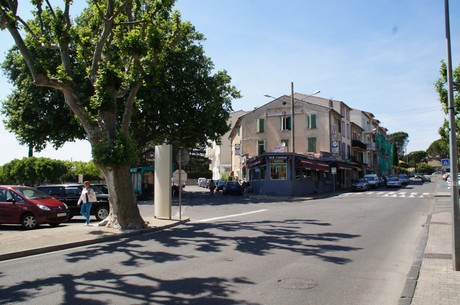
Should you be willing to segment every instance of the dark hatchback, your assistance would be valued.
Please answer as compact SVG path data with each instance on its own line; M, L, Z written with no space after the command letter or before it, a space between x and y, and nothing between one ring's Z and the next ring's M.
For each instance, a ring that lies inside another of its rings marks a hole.
M235 181L228 181L223 187L223 194L226 195L232 195L230 194L237 195L242 195L243 193L243 189L239 182Z
M54 185L41 185L36 188L47 194L63 202L67 205L70 210L71 214L70 218L74 216L80 216L80 208L77 204L79 198L83 188L83 185L79 184L56 184ZM92 187L96 194L97 198L97 202L92 205L91 211L91 215L94 215L98 221L105 219L109 214L109 203L108 199L109 195L104 193L100 190L98 186Z
M48 224L53 227L57 226L61 223L67 221L70 215L68 207L62 202L34 188L23 186L12 186L2 185L0 188L0 224L20 224L25 229L33 229L42 224Z

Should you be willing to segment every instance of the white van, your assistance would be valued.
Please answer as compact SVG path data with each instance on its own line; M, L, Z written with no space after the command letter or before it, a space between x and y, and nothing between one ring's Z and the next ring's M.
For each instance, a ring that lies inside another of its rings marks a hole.
M367 179L369 183L372 188L376 188L377 187L379 183L379 179L378 175L374 174L368 174L363 177Z
M202 187L206 187L206 183L207 179L203 177L199 177L201 178L198 178L197 182L198 186Z

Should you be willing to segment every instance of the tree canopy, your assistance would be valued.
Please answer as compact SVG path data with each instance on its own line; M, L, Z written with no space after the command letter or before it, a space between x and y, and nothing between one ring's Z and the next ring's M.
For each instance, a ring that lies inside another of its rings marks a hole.
M14 92L4 104L7 117L6 126L17 135L21 143L26 143L38 150L42 149L48 141L57 147L69 140L86 139L91 143L93 159L103 174L111 194L111 214L107 225L125 228L139 228L145 225L135 204L129 169L130 165L138 160L139 155L144 154L156 144L165 142L186 147L192 147L220 137L228 130L227 122L231 109L231 100L240 96L238 91L230 84L231 80L225 71L212 72L214 68L210 59L204 56L204 50L200 43L204 38L189 22L182 22L179 12L172 12L174 0L153 0L137 1L101 0L91 1L79 16L72 18L70 14L73 1L65 0L62 8L54 7L47 1L30 1L34 6L34 19L26 21L17 14L19 1L0 1L0 27L9 31L15 42L14 48L10 50L3 67L14 86Z
M440 73L440 77L435 83L435 88L439 95L439 100L442 106L442 108L445 114L449 114L448 94L447 73L447 66L445 62L441 61ZM454 109L454 113L456 118L455 123L456 128L457 132L457 144L460 145L459 141L460 119L457 117L460 113L460 92L459 94L460 86L460 64L452 72L453 83ZM445 145L447 145L447 151L449 150L449 146L450 141L449 136L450 129L449 125L449 121L445 118L443 125L439 129L439 133L441 137L442 142L440 144L446 149Z
M435 141L427 148L427 153L430 158L434 158L439 160L443 158L449 158L450 153L449 150L449 146L448 141L447 143L445 139L439 139Z
M409 135L405 132L399 131L401 132L396 132L388 135L388 139L390 143L393 143L396 148L397 158L402 159L405 154L405 150L409 142Z

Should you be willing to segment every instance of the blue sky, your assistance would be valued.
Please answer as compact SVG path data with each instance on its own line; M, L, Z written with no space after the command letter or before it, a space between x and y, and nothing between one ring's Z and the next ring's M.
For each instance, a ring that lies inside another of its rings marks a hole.
M420 0L383 0L377 1L355 0L350 1L336 0L313 1L307 0L178 0L176 8L180 10L184 20L189 20L207 39L204 43L206 53L213 61L217 70L226 70L232 78L232 82L241 92L244 97L233 102L233 110L251 110L270 101L264 95L280 96L290 94L290 83L294 82L296 92L308 94L321 89L319 96L343 101L350 107L372 112L389 133L403 131L409 134L408 152L427 149L432 142L439 138L437 131L442 124L444 116L433 84L439 76L440 61L446 58L446 45L444 15L444 1ZM51 148L36 156L87 161L91 159L89 143L85 142L69 144L57 151ZM453 66L458 66L460 62L460 2L450 0L450 11ZM13 135L7 133L1 124L0 134L4 144L0 148L0 165L13 159L27 156L27 148L19 146ZM7 32L1 32L0 60L12 42ZM4 76L0 76L0 99L4 99L9 92Z

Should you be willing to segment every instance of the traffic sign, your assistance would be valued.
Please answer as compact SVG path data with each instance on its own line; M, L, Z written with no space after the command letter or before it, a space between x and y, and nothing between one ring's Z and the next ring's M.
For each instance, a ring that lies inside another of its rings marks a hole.
M442 168L450 168L450 159L441 159L441 162Z

